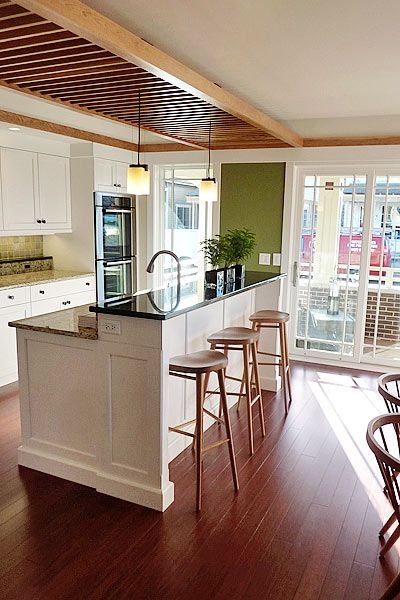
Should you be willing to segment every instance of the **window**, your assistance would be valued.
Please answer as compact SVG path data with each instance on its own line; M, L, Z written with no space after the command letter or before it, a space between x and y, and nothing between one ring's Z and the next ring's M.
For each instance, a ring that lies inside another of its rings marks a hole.
M157 205L158 213L155 236L157 240L154 249L164 248L172 251L180 258L182 279L181 283L182 297L191 295L204 276L204 261L200 246L201 241L212 235L212 206L199 201L199 188L201 179L207 176L205 168L196 166L173 166L160 168L160 194ZM167 255L159 264L160 284L167 284L176 278L176 265Z

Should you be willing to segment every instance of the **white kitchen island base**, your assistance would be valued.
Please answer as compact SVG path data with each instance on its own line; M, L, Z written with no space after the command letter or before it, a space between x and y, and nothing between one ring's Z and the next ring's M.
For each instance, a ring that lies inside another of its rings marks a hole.
M100 492L161 511L165 510L174 500L174 485L169 480L168 463L189 445L191 439L168 431L169 426L193 418L195 408L195 388L193 382L170 377L168 367L170 357L207 348L207 335L228 326L249 326L248 317L255 310L263 308L278 309L281 283L279 279L176 315L165 320L108 314L98 314L98 339L86 339L77 331L62 335L53 330L35 326L35 318L15 323L17 328L22 436L22 444L19 450L19 464L92 487ZM274 368L262 367L263 389L276 389L278 385ZM241 376L241 362L239 353L232 353L227 373ZM265 331L261 349L276 347L275 331ZM213 411L217 408L219 396L211 393L206 402ZM216 380L210 379L210 389L216 389ZM214 422L210 417L205 420L206 428ZM231 405L237 400L231 397Z

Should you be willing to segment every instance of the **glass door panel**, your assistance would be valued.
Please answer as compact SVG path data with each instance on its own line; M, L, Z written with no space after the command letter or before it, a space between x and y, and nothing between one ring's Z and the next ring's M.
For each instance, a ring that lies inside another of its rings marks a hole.
M366 189L366 175L307 175L303 181L303 208L299 255L297 266L297 308L295 340L295 347L305 354L326 353L331 355L352 357L354 353L354 339L357 314L364 213Z
M368 279L368 290L364 337L364 359L385 364L391 364L395 365L400 363L400 177L389 175L376 175L374 182L372 215L371 244Z

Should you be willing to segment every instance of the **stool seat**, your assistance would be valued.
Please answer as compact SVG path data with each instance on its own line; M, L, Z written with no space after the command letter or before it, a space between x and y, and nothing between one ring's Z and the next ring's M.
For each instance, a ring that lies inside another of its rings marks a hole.
M259 338L259 333L256 331L249 328L243 327L228 327L211 335L207 339L207 341L212 344L221 344L238 345L249 344L257 342Z
M249 319L252 323L257 321L261 323L283 323L289 321L289 314L284 312L272 310L261 310L252 314Z
M226 368L228 361L227 357L219 351L208 350L191 353L186 355L182 355L171 358L169 364L170 370L178 372L189 373L195 373L193 374L215 372Z

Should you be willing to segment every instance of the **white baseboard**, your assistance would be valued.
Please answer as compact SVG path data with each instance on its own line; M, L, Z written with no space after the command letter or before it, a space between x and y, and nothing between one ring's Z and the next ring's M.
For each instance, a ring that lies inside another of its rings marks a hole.
M163 489L152 488L107 474L97 474L97 480L96 491L150 508L159 511L165 511L172 503L174 499L174 483L168 482L167 486Z
M160 511L165 511L174 499L174 484L170 481L163 490L146 486L142 484L103 473L99 473L96 468L80 463L51 455L26 447L19 447L18 452L18 464L48 474L96 489L96 491L121 499L138 504Z
M22 446L18 448L18 464L30 468L84 485L94 488L96 487L96 482L97 472L95 468L78 462L68 460L63 457L58 457L44 453L35 449Z

